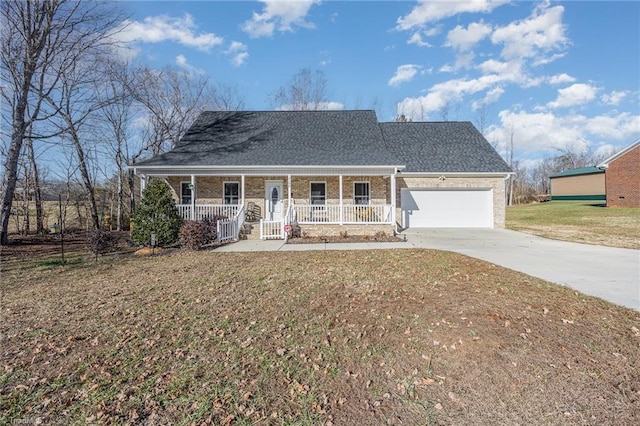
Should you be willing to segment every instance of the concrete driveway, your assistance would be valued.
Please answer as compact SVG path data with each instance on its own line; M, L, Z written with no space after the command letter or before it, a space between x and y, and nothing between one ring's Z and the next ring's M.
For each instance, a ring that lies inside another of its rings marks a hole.
M640 311L640 250L614 248L552 240L514 231L493 229L408 229L404 233L410 246L418 248L429 248L452 251L480 259L556 283L568 286L586 294L598 297L614 303Z

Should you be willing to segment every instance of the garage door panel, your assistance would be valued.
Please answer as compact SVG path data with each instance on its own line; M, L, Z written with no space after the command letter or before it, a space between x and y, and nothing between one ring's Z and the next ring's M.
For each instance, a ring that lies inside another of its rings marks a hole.
M401 203L403 227L474 227L489 228L493 227L493 195L491 189L475 190L436 190L414 189L403 189L401 193Z

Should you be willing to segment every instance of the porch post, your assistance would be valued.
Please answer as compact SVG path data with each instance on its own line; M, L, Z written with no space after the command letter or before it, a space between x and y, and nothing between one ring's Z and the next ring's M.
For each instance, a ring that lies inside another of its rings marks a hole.
M195 175L192 174L191 177L191 221L195 221L195 209L196 189L196 180Z
M292 191L291 184L292 178L291 174L288 174L287 177L287 185L288 201L287 208L290 208L291 204L292 195Z
M394 226L394 230L395 229L396 219L396 176L397 170L393 170L395 171L390 175L391 205L391 222Z
M245 202L245 176L243 173L241 176L241 202L241 206L244 206Z
M140 175L140 197L142 198L143 193L146 187L146 175Z
M343 209L343 176L341 173L339 176L339 206L340 216L339 221L340 225L343 225L344 220Z

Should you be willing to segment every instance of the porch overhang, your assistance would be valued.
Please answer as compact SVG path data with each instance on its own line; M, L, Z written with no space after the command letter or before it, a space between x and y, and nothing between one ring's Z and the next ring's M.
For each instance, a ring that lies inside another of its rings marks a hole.
M133 170L136 175L151 176L183 176L187 175L208 176L313 176L321 175L326 176L388 176L404 169L405 165L393 165L359 166L355 165L343 166L328 165L324 166L289 166L285 165L271 166L207 166L154 166L150 167L130 165L129 169Z

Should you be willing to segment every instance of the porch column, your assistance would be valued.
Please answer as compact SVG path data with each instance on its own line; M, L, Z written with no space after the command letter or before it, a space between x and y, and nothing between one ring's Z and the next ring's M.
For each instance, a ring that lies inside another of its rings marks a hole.
M391 202L391 222L394 226L394 230L395 229L396 219L396 176L397 170L393 170L395 172L390 175L390 180Z
M241 195L241 201L240 205L243 206L244 206L245 202L245 176L243 173L241 176L241 192L240 197Z
M146 180L147 180L145 175L140 175L140 197L142 198L143 193L146 187Z
M292 196L292 190L291 186L292 178L290 173L288 176L287 174L287 187L288 199L287 208L290 208L291 204Z
M343 225L344 220L343 209L343 175L339 175L339 206L340 216L339 221L340 225Z
M191 177L191 220L194 221L196 217L195 212L196 189L196 180L195 175L192 174Z

